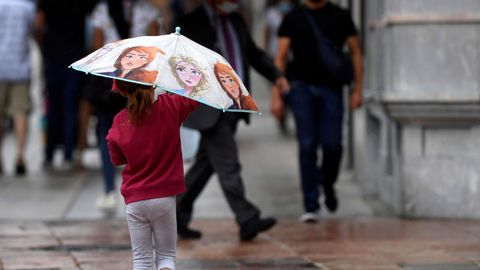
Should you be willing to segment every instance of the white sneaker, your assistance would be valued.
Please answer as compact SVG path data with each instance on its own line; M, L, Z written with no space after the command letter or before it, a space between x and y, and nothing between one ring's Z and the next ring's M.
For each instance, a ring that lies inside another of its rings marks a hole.
M57 171L63 173L70 173L74 172L74 166L72 161L63 161L61 165L58 167Z
M116 210L117 204L116 197L114 193L115 192L110 192L106 194L104 194L96 200L95 207L100 210L107 211L112 211Z
M317 223L319 221L320 217L319 213L317 212L306 212L300 216L299 220L304 223Z

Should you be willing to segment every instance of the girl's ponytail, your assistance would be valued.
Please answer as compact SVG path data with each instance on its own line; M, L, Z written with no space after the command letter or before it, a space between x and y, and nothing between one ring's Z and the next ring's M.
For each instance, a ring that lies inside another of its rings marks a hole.
M134 124L140 122L151 110L153 102L154 89L151 87L139 84L136 84L123 81L117 80L117 84L120 91L128 99L127 106L128 113L129 117L129 121Z

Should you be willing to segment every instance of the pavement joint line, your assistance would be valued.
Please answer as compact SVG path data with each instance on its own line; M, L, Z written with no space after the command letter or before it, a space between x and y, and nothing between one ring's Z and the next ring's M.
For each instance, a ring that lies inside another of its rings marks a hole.
M434 264L422 265L404 264L398 265L401 267L406 270L480 270L480 266L477 264L467 264L463 263L461 264Z
M36 251L62 251L66 252L85 251L116 251L131 250L131 246L129 245L80 245L76 246L72 245L62 245L58 246L43 247L35 248L29 248L29 250Z
M83 177L81 177L80 183L78 188L76 189L74 194L69 201L69 202L65 208L61 216L65 219L67 218L68 214L73 208L76 202L79 198L83 190L93 178L94 177L88 177L88 174L87 174Z

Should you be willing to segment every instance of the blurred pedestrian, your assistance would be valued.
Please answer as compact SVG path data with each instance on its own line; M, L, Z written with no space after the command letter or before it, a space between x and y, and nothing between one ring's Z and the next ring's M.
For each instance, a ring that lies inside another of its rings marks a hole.
M111 92L111 79L95 76L89 76L89 82L85 88L85 95L84 106L93 106L98 117L98 138L102 161L102 172L104 183L104 193L96 200L95 205L98 209L106 211L111 211L115 210L117 205L115 191L115 169L111 163L108 149L106 139L107 134L112 124L114 116L126 106L126 99L117 93ZM132 0L122 1L122 13L126 22L128 37L134 37L148 35L158 35L158 30L157 19L159 15L157 9L147 0L132 1ZM93 28L93 50L99 49L105 45L122 39L119 33L126 32L121 29L123 25L114 21L111 14L111 9L106 1L101 1L95 7L91 17L91 21Z
M300 169L305 213L299 218L305 222L316 222L319 217L320 206L319 201L321 187L325 198L325 205L330 212L335 212L339 206L334 186L338 176L342 154L343 98L342 89L346 82L340 80L336 75L348 77L348 64L342 65L344 74L332 74L332 66L325 62L326 58L340 59L342 55L338 54L347 43L351 57L345 55L345 59L350 59L351 76L354 77L353 90L350 97L350 105L352 109L358 108L362 101L362 55L358 35L349 12L325 0L305 0L304 6L297 8L286 16L279 29L278 52L276 58L276 64L282 70L287 70L287 75L291 82L291 90L286 96L286 102L292 110L296 123L299 146L299 153ZM275 88L272 103L272 111L276 117L282 116L284 104L279 90ZM320 146L323 152L321 166L317 166L317 150ZM293 52L293 61L286 66L289 51Z
M15 172L18 176L26 174L25 157L24 155L26 142L28 122L28 114L31 108L30 93L31 66L29 41L33 36L33 29L35 14L35 2L28 0L12 0L8 1L0 1L0 43L0 156L3 133L3 125L5 121L5 116L12 117L14 126L17 143L16 151ZM3 171L2 161L0 157L0 175Z
M90 13L96 2L95 0L71 0L67 1L47 0L39 0L37 9L36 22L37 39L42 50L45 69L47 105L47 139L44 164L47 169L52 168L53 157L58 144L63 144L63 162L60 169L64 171L73 171L72 158L77 139L78 119L78 110L80 94L81 74L72 70L68 69L68 65L85 55L85 23L86 15Z
M125 82L116 81L121 93L128 98L128 107L115 116L112 126L108 133L107 139L112 163L117 166L124 165L122 186L121 191L126 203L126 213L133 254L133 269L152 269L153 248L152 243L152 234L155 245L156 269L175 270L176 242L177 238L176 227L176 195L185 191L185 185L180 144L180 125L185 119L197 106L197 102L179 95L167 94L159 95L154 103L154 91L153 87Z
M259 209L246 198L240 168L237 146L234 138L239 118L248 121L248 115L240 113L226 113L201 105L185 122L185 126L199 130L201 134L200 145L193 164L186 174L187 191L179 196L177 204L178 232L180 237L188 239L197 239L201 237L201 232L189 228L188 226L192 218L193 204L215 171L218 175L221 187L234 214L240 229L240 240L250 240L256 237L258 233L269 229L277 222L272 218L261 218ZM182 27L182 34L206 47L221 53L225 57L248 88L249 84L249 69L251 65L269 80L274 81L283 88L288 87L288 83L265 53L256 46L249 33L244 20L236 11L238 5L237 1L212 0L198 6L193 12L182 17L177 24Z
M277 49L278 37L277 35L279 27L283 20L284 16L297 6L298 6L299 2L298 0L267 0L265 8L265 19L264 42L264 46L269 56L273 59L276 57Z
M273 59L276 57L278 40L277 35L278 29L285 15L288 13L299 4L299 0L268 0L266 4L265 11L265 21L264 42L264 46L269 56ZM278 127L282 134L288 134L287 121L287 109L279 119L277 119Z

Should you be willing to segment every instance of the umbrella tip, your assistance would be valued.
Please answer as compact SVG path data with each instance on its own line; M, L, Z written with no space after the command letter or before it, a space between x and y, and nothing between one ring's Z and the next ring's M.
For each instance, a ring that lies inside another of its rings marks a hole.
M175 34L180 35L180 31L181 29L178 25L175 29Z

